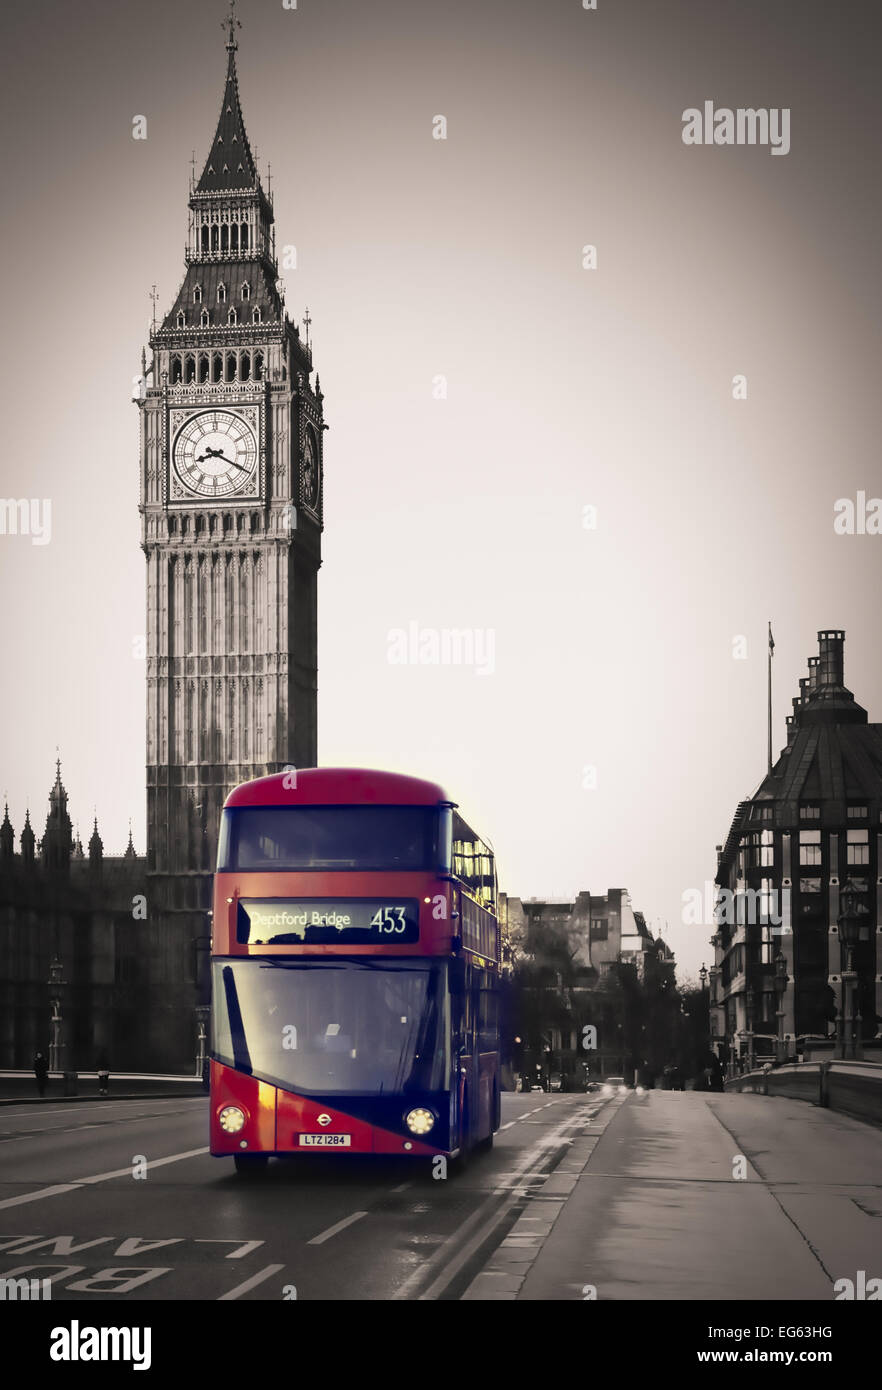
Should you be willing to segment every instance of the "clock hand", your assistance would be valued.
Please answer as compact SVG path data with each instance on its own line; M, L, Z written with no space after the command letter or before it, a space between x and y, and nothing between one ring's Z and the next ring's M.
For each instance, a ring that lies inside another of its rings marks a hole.
M225 455L219 450L207 448L204 455L195 457L194 462L201 463L212 458L216 458L225 463L228 467L232 467L242 471L251 471L246 467L232 460L227 459Z

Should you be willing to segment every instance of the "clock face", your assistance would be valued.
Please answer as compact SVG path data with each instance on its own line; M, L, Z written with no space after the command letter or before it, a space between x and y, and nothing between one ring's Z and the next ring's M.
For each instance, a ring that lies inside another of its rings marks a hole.
M185 489L196 497L218 498L235 494L253 494L257 489L257 444L253 430L241 416L230 410L210 409L189 417L178 431L173 448L174 469Z
M318 452L314 433L311 427L307 426L305 433L303 450L302 471L304 501L311 507L315 506L318 494L319 477L318 472Z

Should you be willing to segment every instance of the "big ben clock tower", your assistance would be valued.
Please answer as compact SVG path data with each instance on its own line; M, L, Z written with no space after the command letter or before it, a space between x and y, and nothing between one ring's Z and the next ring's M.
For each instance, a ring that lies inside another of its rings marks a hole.
M272 203L262 187L246 134L236 78L236 22L230 15L227 70L218 125L201 177L192 183L185 275L174 304L150 337L152 359L140 397L142 545L147 558L147 742L148 868L160 908L172 915L208 908L221 804L229 790L244 779L316 762L317 588L322 522L322 396L317 379L311 385L312 351L289 319L277 286Z

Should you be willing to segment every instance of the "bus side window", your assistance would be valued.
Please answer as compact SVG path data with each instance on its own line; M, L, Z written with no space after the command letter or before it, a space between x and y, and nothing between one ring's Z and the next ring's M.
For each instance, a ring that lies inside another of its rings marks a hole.
M452 998L454 1027L460 1034L460 1045L472 1052L478 1012L476 973L465 959L460 957L451 964L451 994Z
M477 1035L479 1027L480 1007L480 972L471 967L469 971L470 979L470 987L468 991L468 998L469 1006L467 1020L467 1029L470 1047L474 1047L477 1042Z
M479 1051L491 1051L496 1049L498 1037L498 996L490 976L482 976L479 1000Z

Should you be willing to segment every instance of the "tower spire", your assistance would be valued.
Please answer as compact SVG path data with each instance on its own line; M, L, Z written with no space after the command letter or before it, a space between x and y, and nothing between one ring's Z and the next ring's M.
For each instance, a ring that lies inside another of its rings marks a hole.
M214 139L201 176L195 187L196 193L240 192L260 190L260 183L255 154L253 155L246 135L239 95L235 55L237 50L236 29L242 27L235 15L235 0L230 0L230 15L222 23L228 34L226 45L228 56L227 71L220 114Z
M226 46L228 52L233 53L236 51L238 46L235 37L235 32L236 28L241 28L241 24L235 15L235 10L236 0L229 0L229 15L227 19L222 22L222 27L227 29L228 35Z

